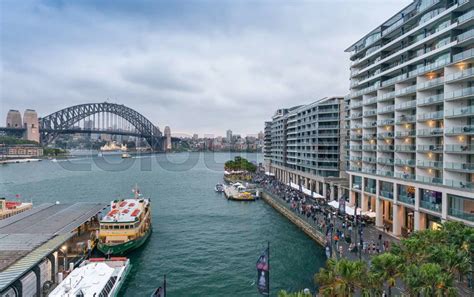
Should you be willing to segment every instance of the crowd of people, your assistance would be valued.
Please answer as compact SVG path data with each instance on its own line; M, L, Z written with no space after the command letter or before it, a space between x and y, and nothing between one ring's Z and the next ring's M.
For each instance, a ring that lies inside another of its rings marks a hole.
M325 248L327 257L332 257L334 252L338 257L342 257L349 253L353 253L352 257L362 256L380 253L390 248L390 240L384 240L381 232L366 234L368 224L361 216L355 217L345 214L340 214L338 210L327 204L328 199L314 199L310 196L279 181L275 178L262 173L254 175L254 182L259 185L262 189L275 198L283 200L283 204L309 223L326 237L326 244Z

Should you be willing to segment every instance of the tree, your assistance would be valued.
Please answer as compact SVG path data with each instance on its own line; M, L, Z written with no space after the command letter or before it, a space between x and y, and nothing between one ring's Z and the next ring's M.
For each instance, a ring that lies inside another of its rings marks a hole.
M366 263L362 261L352 261L345 259L340 259L339 261L332 259L328 259L325 268L321 268L319 272L315 276L315 280L320 286L319 293L323 296L353 296L357 289L363 290L367 286L366 281L366 277L368 272Z
M388 296L391 296L391 290L395 285L398 278L402 275L403 269L403 262L402 258L396 255L390 253L386 253L373 257L370 270L374 277L382 283L386 283L388 290Z
M302 291L298 292L289 293L285 290L282 290L278 292L278 297L311 297L311 294L306 294Z
M454 282L452 276L445 272L439 264L433 263L425 263L420 266L412 264L407 267L406 272L403 276L403 279L407 287L409 296L416 296L420 295L425 296L457 296L457 291L454 286Z

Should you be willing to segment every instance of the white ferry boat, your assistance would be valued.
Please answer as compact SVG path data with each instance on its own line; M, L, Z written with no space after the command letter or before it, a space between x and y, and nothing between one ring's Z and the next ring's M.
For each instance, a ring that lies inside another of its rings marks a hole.
M118 296L118 293L131 267L130 260L124 257L113 257L107 260L104 258L92 258L86 261L68 275L49 295L49 297L57 297L62 296L66 297L89 296L102 296L107 297Z

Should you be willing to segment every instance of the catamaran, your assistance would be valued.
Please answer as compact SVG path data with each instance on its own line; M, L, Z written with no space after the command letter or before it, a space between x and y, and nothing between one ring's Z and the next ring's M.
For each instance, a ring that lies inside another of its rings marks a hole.
M134 193L134 198L111 201L111 210L100 221L98 249L106 255L122 255L143 245L150 235L152 231L151 210L150 199L142 197L139 190L135 186Z

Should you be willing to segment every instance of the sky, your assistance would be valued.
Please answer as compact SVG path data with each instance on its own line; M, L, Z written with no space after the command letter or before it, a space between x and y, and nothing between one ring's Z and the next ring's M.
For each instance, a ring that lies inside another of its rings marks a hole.
M174 135L224 135L227 128L243 135L255 134L262 130L265 121L270 119L276 109L309 103L319 98L330 96L345 96L349 91L349 54L344 50L411 2L411 0L326 0L300 1L264 0L260 1L192 0L159 1L145 0L83 0L67 1L1 0L0 5L0 119L4 126L8 109L35 109L42 117L66 107L78 104L108 101L123 104L143 114L162 130L169 124Z

